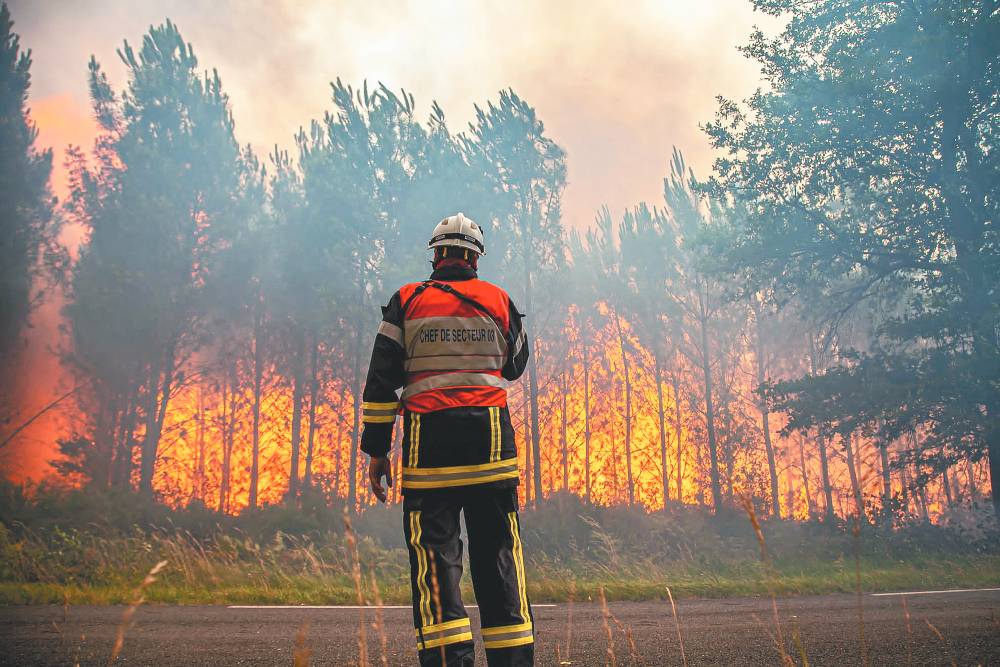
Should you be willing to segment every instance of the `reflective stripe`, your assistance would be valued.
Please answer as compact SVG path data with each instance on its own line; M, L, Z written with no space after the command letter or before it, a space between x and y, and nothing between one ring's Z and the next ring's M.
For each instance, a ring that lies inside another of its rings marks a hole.
M416 554L418 565L417 572L418 602L418 612L421 618L421 626L430 625L433 619L430 608L430 592L425 579L428 568L426 552L420 542L421 533L420 524L420 511L410 512L410 543Z
M397 400L390 402L362 402L362 408L363 412L362 421L365 423L393 423L400 404Z
M528 644L533 642L533 627L531 621L523 624L483 628L482 633L485 649L495 649Z
M415 630L416 636L422 634L426 637L427 635L450 629L465 627L470 627L470 619L465 617L423 627Z
M500 370L503 366L504 361L502 357L489 355L462 355L453 354L449 355L437 355L408 358L405 362L405 372L422 372L436 370Z
M490 456L490 462L499 461L500 457L500 441L499 408L494 406L488 408L490 419L491 447Z
M362 408L363 412L362 419L363 423L393 423L400 404L397 400L390 402L362 402Z
M377 410L396 410L400 405L400 401L380 402L370 402L366 401L362 403L362 408L366 410L370 409Z
M395 413L390 416L373 416L365 415L362 419L363 423L395 423Z
M520 615L523 622L530 622L530 616L527 599L524 569L523 558L523 550L519 534L519 529L516 512L509 512L508 517L513 543L512 552L516 574L518 590L520 601Z
M533 643L533 635L531 631L527 631L527 633L522 636L514 637L508 639L498 640L484 640L484 648L488 650L493 649L498 649L529 644Z
M364 409L363 412L364 415L373 416L395 416L396 412L396 409L375 410L376 409Z
M427 641L422 643L418 642L418 650L435 648L449 644L467 641L471 642L473 638L471 631L467 630L459 634L443 637L436 639Z
M484 638L487 637L493 638L497 635L504 635L510 633L519 633L526 630L531 631L533 626L531 622L521 623L521 624L502 626L486 627L482 628L482 634Z
M462 473L472 473L488 471L497 471L517 466L517 462L516 458L501 461L481 464L457 466L415 468L417 467L404 468L402 473L420 477L427 476L433 476L445 474Z
M448 487L466 485L479 484L506 479L515 479L519 477L517 459L506 460L477 465L434 468L404 468L402 475L402 487L419 489Z
M467 617L415 629L415 634L418 640L417 645L418 650L464 641L472 641L470 621Z
M527 334L523 329L520 334L516 343L514 352L513 357L517 357L527 340Z
M487 386L505 388L506 384L502 378L486 373L474 373L452 372L427 377L405 387L400 398L404 400L416 394L436 389L452 387L464 387Z
M410 413L410 434L408 462L411 467L416 467L419 459L420 429L420 413Z
M386 336L401 346L403 346L404 342L403 330L398 326L383 320L379 325L377 333Z
M404 479L402 483L402 488L413 489L424 489L447 488L461 486L468 486L482 484L511 479L515 480L519 478L519 473L516 469L508 472L494 473L480 477L467 477L455 478L441 481L421 479Z

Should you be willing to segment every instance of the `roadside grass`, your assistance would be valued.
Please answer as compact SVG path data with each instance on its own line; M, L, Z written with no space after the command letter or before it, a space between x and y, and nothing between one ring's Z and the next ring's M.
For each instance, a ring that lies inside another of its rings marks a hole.
M374 602L373 574L384 604L407 604L410 598L408 566L398 507L375 507L354 517L355 536L345 534L339 511L318 503L306 508L270 508L232 519L195 509L167 513L158 505L144 515L140 500L126 503L75 496L47 496L36 501L0 496L0 604L129 604L136 586L158 561L168 562L144 594L146 602L170 604L356 604L355 556L360 560L362 597ZM941 525L896 520L893 528L866 526L856 535L844 524L764 520L760 526L770 555L769 573L759 557L757 537L746 516L735 513L714 515L702 509L679 506L660 512L584 506L577 498L562 496L522 516L530 595L535 602L599 599L602 590L606 600L667 600L667 586L677 598L853 593L858 588L855 554L860 558L860 586L865 592L1000 586L1000 540L992 517ZM465 573L465 600L473 601L471 583ZM118 506L126 508L127 515L115 514Z
M667 600L668 585L675 598L716 598L770 595L759 563L750 560L713 570L642 566L632 565L616 571L583 567L571 576L529 561L528 568L529 593L534 602L566 602L571 596L578 601L595 601L602 587L608 601ZM348 574L296 574L277 576L267 581L249 575L236 564L216 568L216 578L186 578L168 563L159 582L145 593L147 603L176 604L285 604L324 605L357 604L353 578ZM899 590L1000 587L1000 556L980 556L932 558L906 563L863 561L861 587L867 593ZM128 603L139 575L108 580L31 582L19 581L0 581L0 605L40 604L101 605ZM787 596L856 592L853 563L838 561L776 565L772 587L776 595ZM410 598L408 576L393 567L379 576L379 590L384 604L409 604ZM467 574L462 596L470 603L475 599ZM371 601L374 591L365 585L363 594Z

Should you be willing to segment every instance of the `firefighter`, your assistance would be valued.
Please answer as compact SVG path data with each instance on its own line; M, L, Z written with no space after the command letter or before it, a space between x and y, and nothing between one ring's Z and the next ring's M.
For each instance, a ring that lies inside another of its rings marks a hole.
M428 280L403 286L382 309L383 317L377 333L363 397L362 451L370 456L369 479L373 493L383 502L393 482L389 455L395 418L401 413L403 426L401 483L404 534L409 553L415 633L420 665L474 665L473 630L460 593L463 552L459 520L463 511L468 535L469 561L487 660L489 667L533 664L533 621L526 588L516 489L519 479L514 433L507 405L505 384L522 376L529 353L521 316L505 290L477 278L478 259L485 254L483 229L460 212L437 223L427 247L433 250L433 272Z

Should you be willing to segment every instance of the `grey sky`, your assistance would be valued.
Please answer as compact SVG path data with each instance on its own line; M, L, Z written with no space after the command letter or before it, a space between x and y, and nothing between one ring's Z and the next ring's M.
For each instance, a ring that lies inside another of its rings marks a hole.
M737 52L755 22L769 24L771 19L753 11L748 0L593 2L331 2L312 0L155 2L151 0L37 1L14 0L10 8L24 44L34 52L32 99L44 141L61 149L66 142L90 143L85 63L93 53L119 87L125 72L114 51L125 38L136 45L150 25L171 17L194 47L203 68L217 67L232 101L239 139L265 153L275 144L290 148L294 131L329 108L329 82L338 76L350 83L383 81L392 88L403 87L415 95L421 115L426 115L432 99L440 101L453 130L462 130L473 116L473 103L483 104L508 85L534 105L551 134L568 152L569 184L563 206L567 223L586 227L599 205L607 203L616 214L642 199L658 204L672 144L680 146L698 173L708 173L712 153L697 124L713 117L716 94L744 97L758 85L758 69Z

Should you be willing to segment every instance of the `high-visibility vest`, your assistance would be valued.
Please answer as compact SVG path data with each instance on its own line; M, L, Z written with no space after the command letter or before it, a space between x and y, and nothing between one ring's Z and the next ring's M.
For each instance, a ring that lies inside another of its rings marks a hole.
M479 279L469 279L455 284L436 281L406 284L399 292L403 308L402 332L393 332L401 339L405 352L405 382L400 399L407 410L416 413L426 413L449 408L467 406L506 406L506 381L500 376L509 348L510 312L509 296L501 288Z

